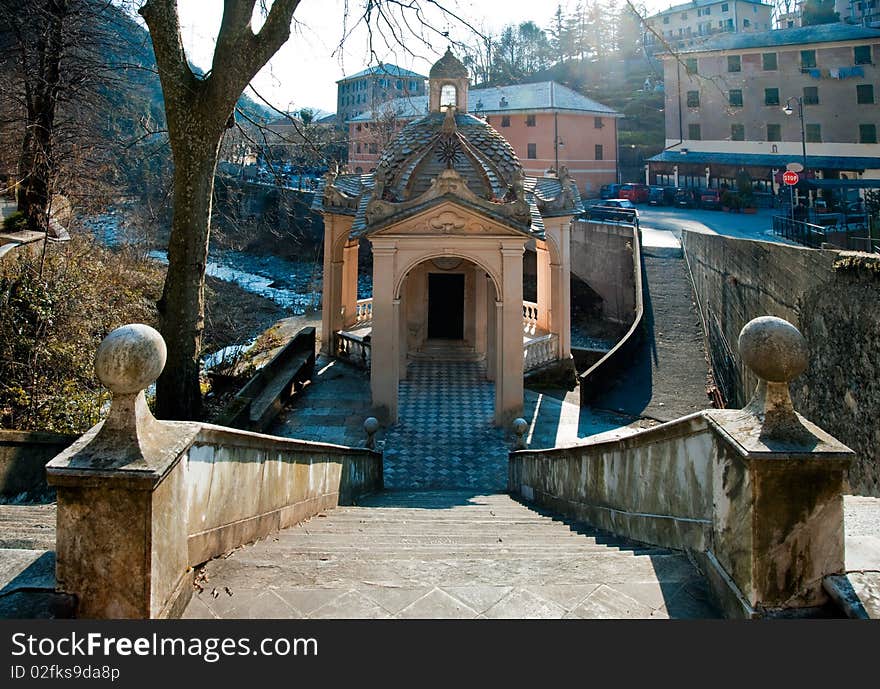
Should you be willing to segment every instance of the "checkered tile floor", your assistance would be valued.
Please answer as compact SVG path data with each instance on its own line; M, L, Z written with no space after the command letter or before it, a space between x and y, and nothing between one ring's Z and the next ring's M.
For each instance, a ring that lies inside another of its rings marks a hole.
M502 430L493 426L494 406L494 383L485 380L485 363L416 361L409 364L407 379L399 383L398 423L387 431L384 452L385 488L477 488L489 490L505 490L507 482L507 458L509 449Z

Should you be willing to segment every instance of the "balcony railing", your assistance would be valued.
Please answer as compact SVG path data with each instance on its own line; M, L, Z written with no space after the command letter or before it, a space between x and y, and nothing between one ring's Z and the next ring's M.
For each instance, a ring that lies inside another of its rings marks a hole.
M358 300L356 303L356 324L362 324L372 321L373 299L371 298Z
M340 331L335 334L334 350L336 356L347 361L352 364L361 368L369 370L371 361L371 344L369 340L343 331Z
M548 334L532 340L524 344L524 363L523 368L525 373L557 360L558 336L554 334Z
M538 307L537 303L527 301L523 301L523 326L524 332L533 334L536 332L538 319Z

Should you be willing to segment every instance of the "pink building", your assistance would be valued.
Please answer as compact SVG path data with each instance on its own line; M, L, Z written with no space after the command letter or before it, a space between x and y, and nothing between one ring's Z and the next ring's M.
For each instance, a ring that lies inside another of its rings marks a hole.
M601 185L617 182L617 121L622 115L608 107L555 82L538 83L476 89L468 92L468 111L487 120L512 146L522 164L525 175L542 177L548 170L558 170L560 166L566 166L584 196L597 196ZM373 170L385 146L404 124L425 114L427 107L427 97L396 98L373 111L366 112L349 120L349 168L354 172L368 172Z

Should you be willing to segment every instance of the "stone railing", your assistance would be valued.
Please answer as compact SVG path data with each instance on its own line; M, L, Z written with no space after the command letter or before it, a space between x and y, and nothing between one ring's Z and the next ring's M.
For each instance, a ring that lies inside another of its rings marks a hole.
M845 475L854 452L795 412L789 394L789 382L805 371L809 357L804 339L794 327L781 319L765 317L751 321L743 328L738 344L744 363L760 378L752 402L743 410L708 410L619 439L589 442L567 448L512 452L509 463L509 490L529 502L641 542L690 551L703 572L722 610L731 618L805 614L829 602L822 581L844 570L843 492ZM519 418L514 426L521 439L529 425Z
M357 300L356 304L355 323L358 324L363 324L372 321L373 299L371 298Z
M524 372L528 372L547 364L557 360L558 340L558 336L554 334L548 334L529 341L524 344Z
M338 331L334 336L335 341L334 352L337 357L347 361L358 367L365 369L369 369L371 364L371 344L369 339L360 337L343 331Z
M286 439L201 423L157 421L148 409L143 391L157 378L165 364L165 344L158 332L144 325L128 325L113 331L98 348L95 367L99 378L114 394L109 416L46 465L49 483L57 489L56 581L58 591L77 597L77 616L93 618L151 618L179 616L192 594L193 566L326 510L382 488L382 455L371 450ZM366 431L375 433L374 423Z
M523 301L523 326L524 332L533 334L537 331L538 315L538 307L537 303L527 301Z

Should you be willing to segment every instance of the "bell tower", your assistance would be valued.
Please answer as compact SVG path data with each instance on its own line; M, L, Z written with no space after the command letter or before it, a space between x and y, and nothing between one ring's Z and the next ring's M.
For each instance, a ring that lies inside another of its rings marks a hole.
M443 112L450 106L454 106L457 113L467 113L469 78L467 69L452 53L448 47L446 53L432 67L429 74L429 111L433 113Z

